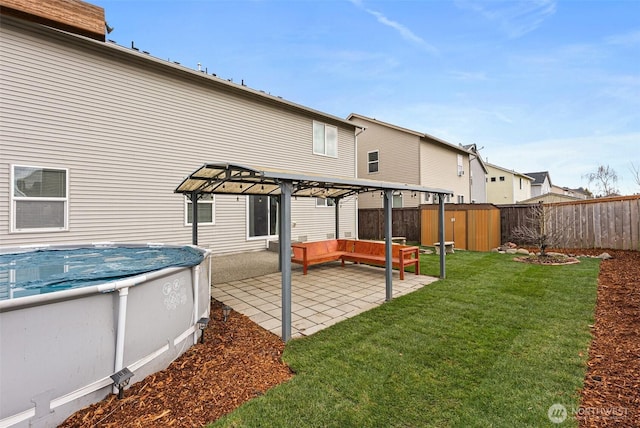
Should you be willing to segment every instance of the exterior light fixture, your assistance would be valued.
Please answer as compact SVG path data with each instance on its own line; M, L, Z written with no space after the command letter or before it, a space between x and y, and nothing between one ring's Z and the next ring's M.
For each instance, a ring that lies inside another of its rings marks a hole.
M118 399L122 399L124 392L124 388L128 385L130 380L135 374L125 367L121 370L117 372L110 376L113 381L116 388L118 388Z
M200 330L201 330L201 334L200 343L203 344L204 342L204 331L208 324L210 320L210 319L206 317L202 317L197 321L197 325Z
M223 308L223 321L226 322L229 316L232 309L232 308L227 305L224 305Z

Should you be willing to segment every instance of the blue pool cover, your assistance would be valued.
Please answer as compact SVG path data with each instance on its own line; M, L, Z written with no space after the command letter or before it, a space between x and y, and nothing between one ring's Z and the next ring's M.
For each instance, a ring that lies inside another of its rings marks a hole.
M114 247L89 247L56 249L50 248L41 250L0 254L0 300L87 286L113 281L170 267L186 267L198 265L204 258L204 252L194 247L149 246L118 246Z

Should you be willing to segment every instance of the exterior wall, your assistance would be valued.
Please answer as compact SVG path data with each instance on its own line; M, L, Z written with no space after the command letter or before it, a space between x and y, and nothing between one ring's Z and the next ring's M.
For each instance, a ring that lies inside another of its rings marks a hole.
M551 192L552 188L548 179L548 177L545 177L545 179L543 183L534 185L531 186L531 197L534 197L544 195Z
M470 168L471 174L469 178L470 180L470 198L472 203L485 203L487 200L487 192L486 187L487 187L485 170L477 159L477 158L470 160Z
M531 180L519 174L488 164L486 165L488 171L487 178L487 202L495 204L511 204L531 198ZM500 177L504 177L504 181L500 181ZM522 180L522 188L520 188L520 180ZM495 177L495 181L491 181L492 177Z
M421 143L420 150L420 163L421 167L420 174L421 185L439 188L450 189L455 193L449 202L456 203L459 195L464 196L464 202L470 202L470 184L469 157L468 153L463 154L463 166L464 174L459 177L457 169L457 155L462 153L448 148L440 143L426 139ZM432 198L428 201L422 200L421 203L433 203Z
M367 129L358 136L358 177L363 178L404 183L417 184L428 187L452 189L455 193L449 202L456 203L459 195L463 195L465 203L470 201L470 157L467 151L431 138L424 134L356 115L350 115L349 120ZM378 193L360 195L358 203L359 208L383 208L383 200ZM432 198L427 201L424 195L410 195L402 194L402 208L418 207L422 203L430 203ZM368 173L368 153L379 149L379 171L375 173ZM459 177L457 157L460 153L463 157L462 165L464 174Z
M340 119L322 115L246 88L118 46L86 39L3 17L0 50L0 136L2 143L0 166L0 242L4 245L109 241L184 244L191 242L191 227L185 224L185 198L172 192L185 176L206 162L229 162L297 171L355 177L355 145L354 128ZM10 233L10 172L12 164L37 167L68 168L69 192L67 232ZM261 249L267 246L265 239L247 240L247 203L244 197L215 196L215 225L199 225L199 244L218 253ZM315 200L300 198L292 204L293 239L304 234L309 240L326 238L326 233L334 231L334 210L316 206ZM314 120L338 126L338 158L312 154L312 129ZM344 200L341 212L341 231L356 235L356 201Z
M413 184L420 184L419 177L419 163L418 159L420 140L419 136L364 119L353 117L351 121L367 129L357 137L358 153L358 178ZM383 200L378 193L374 194L364 194L360 195L358 203L359 208L382 208ZM375 150L379 150L379 171L375 173L368 173L367 153ZM403 195L403 207L417 207L419 203L419 198L412 198L408 195Z
M524 177L521 175L517 174L511 176L513 184L513 198L515 203L531 198L531 180Z

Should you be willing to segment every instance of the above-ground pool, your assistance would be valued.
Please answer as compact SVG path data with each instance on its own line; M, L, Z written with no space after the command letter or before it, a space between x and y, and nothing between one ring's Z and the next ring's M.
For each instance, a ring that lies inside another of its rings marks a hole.
M125 368L133 373L132 383L163 369L196 342L200 333L197 323L201 318L209 316L210 290L210 275L209 252L200 248L150 244L145 245L102 243L91 245L46 246L35 248L0 248L0 427L42 426L54 427L76 411L115 392L111 375Z

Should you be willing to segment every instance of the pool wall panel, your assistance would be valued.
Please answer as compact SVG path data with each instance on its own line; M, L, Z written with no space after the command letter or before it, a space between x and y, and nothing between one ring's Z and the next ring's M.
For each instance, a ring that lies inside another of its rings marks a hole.
M51 302L16 308L0 308L0 427L55 427L75 411L104 398L114 390L109 376L114 373L117 349L117 326L121 299L119 290L58 301L51 292ZM207 256L199 267L176 269L172 268L154 273L154 278L129 288L127 296L123 365L135 372L130 384L142 381L145 377L165 368L176 358L194 344L198 330L194 323L201 316L209 316L210 293L209 261ZM194 305L195 278L197 278L198 309Z

